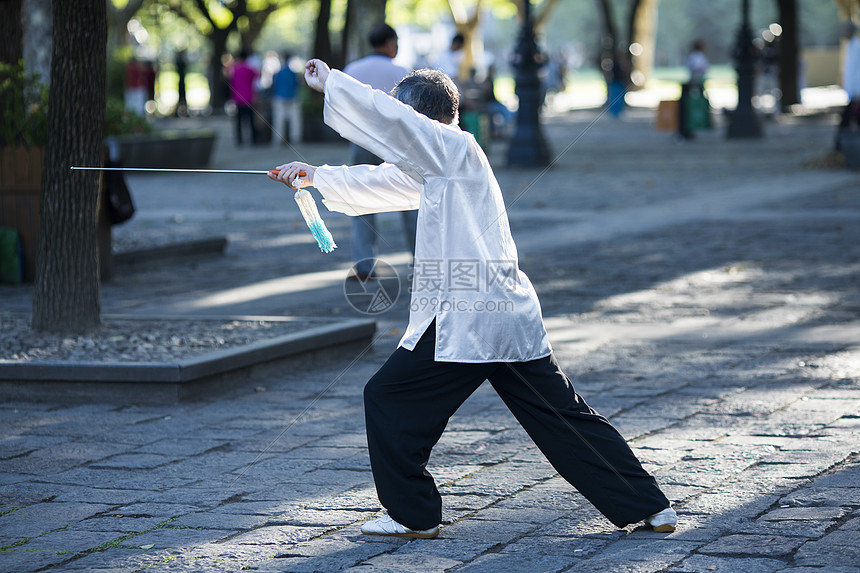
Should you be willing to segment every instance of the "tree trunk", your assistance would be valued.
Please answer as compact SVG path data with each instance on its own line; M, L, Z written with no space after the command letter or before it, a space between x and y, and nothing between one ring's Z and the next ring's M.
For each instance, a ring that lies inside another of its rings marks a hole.
M107 28L105 0L81 0L77 2L54 1L53 6L54 34L48 121L51 128L48 139L42 182L39 241L33 303L33 329L41 331L80 333L89 331L100 325L99 275L97 223L99 173L90 171L69 172L69 167L75 165L100 165L102 160L105 103L106 43Z
M369 42L369 34L375 26L386 22L386 10L387 0L348 0L345 18L341 39L341 52L339 58L342 67L371 53L372 49Z
M232 29L221 29L215 28L210 35L212 46L212 58L209 63L210 95L210 104L214 113L223 113L224 105L229 98L229 90L222 63L222 58L227 51L227 40Z
M657 13L659 0L634 0L631 5L629 15L628 28L629 45L638 44L641 51L638 55L633 55L628 50L627 55L631 81L638 87L643 87L653 70L655 50L657 21Z
M615 24L612 0L599 0L600 8L603 15L603 31L601 35L601 43L600 68L604 75L607 86L613 82L620 82L626 85L629 79L629 75L625 73L626 65L618 51L618 32Z
M349 26L344 28L343 44L345 48L343 60L346 65L369 54L371 50L368 38L371 30L379 24L385 22L386 12L386 0L366 0L362 1L352 0L348 3L346 21Z
M23 32L22 9L23 0L0 0L0 62L5 63L17 64L22 59L23 53Z
M456 26L457 32L463 35L464 39L463 48L463 56L456 80L464 81L469 78L470 70L475 67L476 59L483 54L483 41L478 33L482 6L482 0L477 0L473 8L473 12L470 17L460 0L448 0L449 7Z
M791 106L800 103L800 97L798 81L798 20L796 0L778 0L779 17L778 21L783 30L779 40L778 63L781 98L780 102L782 111L789 111Z
M331 62L332 50L331 38L329 28L329 24L331 17L331 0L320 0L320 5L316 23L312 58L317 58L327 62Z

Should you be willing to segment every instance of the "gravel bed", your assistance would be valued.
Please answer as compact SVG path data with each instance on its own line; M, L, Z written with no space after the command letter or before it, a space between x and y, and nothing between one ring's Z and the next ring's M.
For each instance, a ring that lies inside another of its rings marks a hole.
M78 336L38 333L31 330L29 320L14 318L0 318L0 361L29 362L48 362L52 361L98 363L171 363L219 350L234 348L300 331L312 326L308 321L171 319L102 319L102 327L90 334Z

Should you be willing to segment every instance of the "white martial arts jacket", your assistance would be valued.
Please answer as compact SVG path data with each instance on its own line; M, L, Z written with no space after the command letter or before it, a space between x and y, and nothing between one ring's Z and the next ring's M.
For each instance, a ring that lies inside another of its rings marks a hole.
M436 326L435 360L445 362L507 362L532 360L547 356L552 352L543 322L538 298L527 276L518 269L517 250L511 235L502 194L486 155L471 134L429 118L380 91L375 90L334 69L325 83L325 122L345 138L381 157L387 163L377 166L321 166L315 171L314 186L322 193L327 209L351 215L419 209L408 327L399 345L411 351L435 318Z

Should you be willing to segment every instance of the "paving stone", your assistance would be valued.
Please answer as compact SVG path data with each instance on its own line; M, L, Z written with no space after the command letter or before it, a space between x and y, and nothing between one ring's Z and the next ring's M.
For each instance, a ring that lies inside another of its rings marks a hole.
M780 560L761 558L740 558L718 557L707 555L692 555L680 563L669 568L669 573L708 573L713 571L731 573L742 571L746 573L771 573L784 570L786 563Z
M138 448L132 453L144 453L178 457L195 456L217 449L228 447L229 443L225 440L182 438L167 438L144 445Z
M206 512L197 512L184 515L170 522L170 527L186 527L213 530L220 530L231 531L251 529L261 526L269 522L270 518L266 516L257 515L233 514Z
M219 560L209 560L201 558L192 559L184 556L179 556L168 561L156 563L146 570L152 573L171 572L208 573L237 573L244 570L247 564L242 562L234 562Z
M840 508L816 507L795 507L793 508L782 508L771 511L761 516L760 520L769 521L799 520L808 521L813 520L832 521L842 517L845 514L845 510Z
M473 519L466 519L445 526L439 533L446 538L469 539L479 542L491 542L495 544L505 544L512 540L531 533L537 530L539 526L534 523L502 521L489 521Z
M146 517L157 518L163 520L175 518L180 516L198 511L198 507L192 505L188 505L171 503L163 503L151 501L144 501L140 502L111 509L110 515L122 515L128 517Z
M5 571L20 573L26 573L38 571L45 568L58 566L71 558L70 554L61 554L54 551L29 551L21 550L4 551L0 556L0 566Z
M444 557L415 553L397 554L385 554L373 557L362 563L361 570L370 572L379 573L385 571L409 573L437 572L441 573L463 563L459 561Z
M860 488L860 472L857 465L853 467L846 467L837 469L834 473L817 478L814 483L816 488Z
M66 529L62 531L57 531L40 536L16 548L22 551L52 551L61 554L74 553L72 554L82 553L100 546L120 536L115 532L98 532Z
M70 524L68 529L72 531L76 530L96 532L114 532L116 538L125 533L135 533L144 531L157 526L164 521L164 518L158 517L131 517L120 514L111 514L89 519Z
M788 555L803 544L803 540L797 538L763 535L736 534L724 537L699 549L701 553L713 555L754 555L770 557Z
M73 558L62 566L62 570L69 571L87 571L121 573L133 573L160 561L164 557L156 550L131 549L122 547L113 547L108 549L81 556L70 556Z
M465 566L456 570L471 573L495 573L501 571L558 571L569 565L574 559L567 555L556 555L536 554L528 552L518 553L507 552L503 554L494 554L482 555Z
M183 550L205 543L209 543L230 537L235 531L221 529L173 528L172 523L155 529L144 532L125 541L121 545L128 547L138 547L147 549L153 546L158 549L162 549L174 551Z
M821 567L788 567L788 568L780 570L780 573L821 573L822 569ZM828 565L826 569L827 573L856 573L860 571L860 567L841 567L832 565Z
M229 538L231 543L241 545L260 545L279 546L280 550L285 551L287 545L302 543L314 538L318 537L336 528L332 526L321 527L278 525L276 526L267 526L244 532ZM229 537L221 530L219 538L223 539Z
M855 567L860 561L860 547L857 543L857 531L836 531L816 541L809 541L798 548L794 556L795 565L805 566L832 567ZM835 533L848 533L834 538Z
M108 505L73 503L38 503L7 514L0 517L0 535L11 537L37 537L46 533L65 527L70 523L86 519L110 509Z
M599 559L623 562L636 561L643 561L651 563L663 563L664 567L681 560L689 554L701 547L702 543L694 541L678 541L671 539L653 537L649 538L639 537L635 538L622 538L613 542L600 551Z
M741 523L734 530L735 533L744 533L760 535L773 535L814 539L822 536L837 522L833 520L807 521L784 520L778 521L769 521L755 520L757 521Z
M96 503L110 505L127 505L140 500L142 493L138 490L110 489L91 487L67 487L62 489L58 488L56 496L53 500L54 502L73 503L77 502L84 503Z
M7 471L26 474L44 475L64 471L127 450L128 446L114 444L96 443L68 442L40 448L24 456L4 461L4 467Z
M528 509L524 508L508 509L501 507L495 506L493 507L480 510L474 517L474 519L493 521L505 521L512 520L529 523L540 524L547 524L555 521L569 512L565 511L556 511L544 509Z
M374 517L374 513L366 511L327 510L323 511L304 508L291 511L279 517L277 521L282 524L305 527L324 527L335 526L342 527L359 522L363 522Z
M764 494L757 492L749 492L726 489L722 491L714 491L702 494L691 500L677 505L676 510L681 510L685 513L701 513L707 515L722 515L731 514L741 516L750 519L762 513L778 501L779 497L775 495Z
M393 548L391 543L378 543L360 540L335 535L321 538L302 544L300 548L289 548L270 559L259 561L247 566L247 570L251 571L281 573L287 571L297 573L316 573L322 571L333 571L347 569L352 566L358 565L375 556L389 551ZM401 540L402 544L408 543Z

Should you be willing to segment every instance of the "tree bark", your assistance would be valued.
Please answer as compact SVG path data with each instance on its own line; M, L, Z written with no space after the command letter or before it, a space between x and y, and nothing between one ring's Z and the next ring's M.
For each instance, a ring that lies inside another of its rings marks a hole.
M777 0L779 15L778 21L783 30L779 40L778 63L781 97L780 104L783 112L789 111L791 106L800 103L800 96L798 82L798 17L796 0Z
M464 81L469 78L470 69L475 66L476 57L483 54L483 43L477 32L479 28L482 5L482 0L476 0L471 17L460 0L448 0L449 7L456 26L457 32L463 35L464 39L463 48L463 57L456 80Z
M346 21L348 25L344 29L343 45L345 49L343 57L344 65L370 54L371 49L368 39L370 31L378 24L385 22L386 12L386 0L350 0L347 7L347 16Z
M208 75L210 82L210 104L214 112L219 112L223 113L224 105L229 98L229 91L228 82L224 73L224 67L222 63L222 58L227 51L227 42L231 29L223 29L215 28L210 35L212 46L212 58L209 63L209 70Z
M0 62L7 63L16 64L22 59L23 53L23 33L22 6L23 0L0 0L0 40Z
M637 56L632 55L628 50L627 55L632 83L641 88L653 72L656 37L658 0L635 0L631 3L628 24L628 45L638 43L642 52Z
M316 23L312 57L321 59L330 63L332 54L332 46L329 28L329 24L331 17L331 0L320 0L320 5Z
M600 68L604 75L607 86L613 82L620 82L626 85L629 83L629 73L625 73L626 63L623 58L618 52L618 34L615 22L612 0L598 0L603 17L603 31L601 35L601 43Z
M102 160L105 102L106 45L107 29L105 0L80 0L76 2L53 1L54 34L48 121L50 127L41 186L40 227L33 305L33 329L40 331L83 333L94 329L100 325L99 270L96 218L98 207L99 172L81 171L70 173L69 167L75 165L100 165Z

